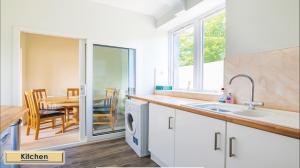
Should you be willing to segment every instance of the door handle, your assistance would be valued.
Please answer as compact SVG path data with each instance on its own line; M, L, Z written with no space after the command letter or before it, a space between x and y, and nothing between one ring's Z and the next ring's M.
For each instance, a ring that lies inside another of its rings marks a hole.
M80 96L86 96L86 85L84 84L82 85L80 85Z
M233 157L236 156L233 152L233 140L237 139L234 137L230 137L229 140L229 157Z
M214 150L219 150L222 148L218 147L218 136L222 135L221 134L220 132L215 132L214 139Z
M168 120L168 129L173 129L173 127L171 125L171 121L173 118L174 117L169 117Z

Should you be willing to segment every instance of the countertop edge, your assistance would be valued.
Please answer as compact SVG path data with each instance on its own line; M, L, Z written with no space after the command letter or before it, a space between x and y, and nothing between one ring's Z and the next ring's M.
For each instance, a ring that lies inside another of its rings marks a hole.
M243 118L237 116L233 116L229 115L216 113L203 110L199 110L181 106L173 104L163 102L145 98L137 96L131 96L133 95L127 97L131 98L149 102L150 103L161 105L193 113L213 118L223 120L228 122L245 126L277 134L293 138L300 139L300 130L298 129L283 126L266 122L254 120Z
M22 118L25 113L29 111L30 110L24 107L12 106L5 106L6 109L2 109L3 105L1 108L0 116L1 116L0 121L0 133L1 133L9 127L11 127L9 126L18 120L18 119ZM10 113L8 117L4 115L8 115L7 114L3 114L5 113L8 108L15 108L13 109L13 113Z

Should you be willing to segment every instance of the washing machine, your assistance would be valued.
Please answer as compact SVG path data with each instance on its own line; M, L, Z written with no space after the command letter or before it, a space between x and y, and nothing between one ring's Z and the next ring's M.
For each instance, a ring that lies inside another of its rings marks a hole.
M128 99L125 103L125 121L126 133L125 137L126 141L132 149L136 152L139 157L143 157L148 155L150 154L148 150L148 138L149 108L149 103L144 101L136 100L132 99Z

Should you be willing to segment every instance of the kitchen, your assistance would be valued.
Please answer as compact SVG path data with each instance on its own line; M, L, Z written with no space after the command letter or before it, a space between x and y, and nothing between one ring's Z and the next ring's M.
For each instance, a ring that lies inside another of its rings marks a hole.
M1 133L13 123L23 124L22 117L28 113L29 109L22 106L23 91L21 78L20 35L23 32L76 39L80 39L79 60L79 116L80 122L78 142L56 146L51 146L35 152L65 152L65 161L59 166L86 167L157 167L249 167L299 167L299 0L293 0L247 0L243 1L229 0L184 0L144 1L128 0L76 0L71 2L67 0L39 1L1 0ZM19 131L13 124L10 138L16 142L10 150L20 153L17 142ZM94 100L100 96L108 98L105 107ZM40 166L20 163L20 167L29 167ZM112 96L104 91L110 88L114 89ZM102 107L109 108L109 113L101 112ZM107 118L110 122L104 122L95 118ZM85 157L85 153L93 153L93 156ZM13 161L10 165L17 166ZM96 127L96 121L101 125Z

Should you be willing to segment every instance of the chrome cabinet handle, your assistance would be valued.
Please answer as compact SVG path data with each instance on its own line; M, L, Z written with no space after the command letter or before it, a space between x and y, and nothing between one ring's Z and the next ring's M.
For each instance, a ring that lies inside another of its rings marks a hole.
M237 139L234 137L230 137L229 140L229 157L233 157L236 156L233 152L233 140Z
M173 129L173 127L171 127L171 119L173 119L173 117L169 117L168 122L168 129Z
M218 136L222 134L220 132L216 132L214 136L214 150L219 150L222 148L218 147Z

